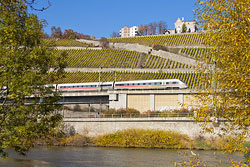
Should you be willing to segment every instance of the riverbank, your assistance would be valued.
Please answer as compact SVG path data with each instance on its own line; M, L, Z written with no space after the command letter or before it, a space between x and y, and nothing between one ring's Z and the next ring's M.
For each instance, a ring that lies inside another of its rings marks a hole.
M172 149L181 149L204 150L224 150L232 142L232 138L228 136L216 137L205 138L205 137L201 135L196 137L192 139L187 136L187 135L176 132L170 131L154 130L132 129L121 131L117 131L116 133L108 134L103 135L91 138L83 135L76 134L72 136L66 136L59 139L52 143L52 145L57 146L78 146L82 147L86 146L105 147L111 147L132 148L149 148ZM238 146L238 150L245 148L250 148L250 141L245 142Z

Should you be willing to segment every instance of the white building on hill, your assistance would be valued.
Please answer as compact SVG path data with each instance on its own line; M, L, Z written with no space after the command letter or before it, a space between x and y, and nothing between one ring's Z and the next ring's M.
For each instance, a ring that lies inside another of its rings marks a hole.
M136 36L136 35L138 31L139 27L137 26L130 27L124 26L125 27L121 28L120 32L120 36L123 37L132 37Z
M176 22L173 24L175 24L175 28L177 33L182 33L182 28L183 24L185 24L187 29L186 32L196 32L198 28L197 26L198 26L197 22L195 20L189 21L184 21L184 17L181 18L183 19L178 18Z

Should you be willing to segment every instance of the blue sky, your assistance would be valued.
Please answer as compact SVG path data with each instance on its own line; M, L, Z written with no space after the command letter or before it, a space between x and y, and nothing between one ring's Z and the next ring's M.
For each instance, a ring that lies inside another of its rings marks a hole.
M183 17L187 20L194 20L195 0L51 0L51 7L46 10L42 12L38 12L32 11L30 12L37 14L40 19L45 19L49 25L43 29L46 33L50 34L50 29L52 26L61 27L62 30L67 29L72 29L75 31L92 36L93 34L96 38L105 37L110 37L112 32L119 32L120 28L126 25L129 26L144 24L147 24L154 21L165 21L169 29L174 29L174 23L178 17ZM46 0L39 0L36 5L39 6L45 5Z

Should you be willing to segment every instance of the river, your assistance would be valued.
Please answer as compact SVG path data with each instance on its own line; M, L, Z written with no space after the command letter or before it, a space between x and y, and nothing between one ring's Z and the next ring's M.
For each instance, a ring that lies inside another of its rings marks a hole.
M178 162L185 159L184 152L190 153L190 150L178 150L156 149L143 149L113 148L91 147L36 147L28 152L27 156L23 157L10 150L9 153L9 157L5 159L0 158L0 166L3 167L169 167L174 166L174 162ZM193 151L199 154L202 161L206 161L211 166L216 166L219 162L219 158L223 162L217 166L230 166L230 159L231 155L235 160L243 160L243 155L239 153L235 153L230 155L219 152L209 151Z

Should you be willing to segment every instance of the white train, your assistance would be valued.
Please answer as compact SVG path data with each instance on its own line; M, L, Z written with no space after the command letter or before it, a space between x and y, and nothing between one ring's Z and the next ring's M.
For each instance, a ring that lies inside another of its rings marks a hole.
M107 90L119 90L138 89L184 89L188 88L186 84L181 81L177 79L165 79L161 80L141 80L129 81L109 82L103 82L81 83L77 83L59 84L53 85L54 88L59 91L88 91Z

